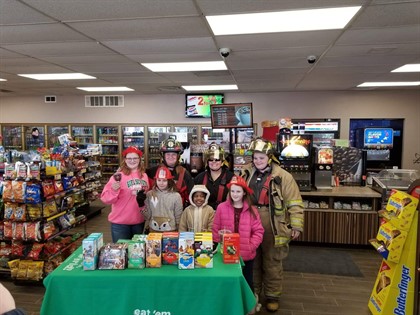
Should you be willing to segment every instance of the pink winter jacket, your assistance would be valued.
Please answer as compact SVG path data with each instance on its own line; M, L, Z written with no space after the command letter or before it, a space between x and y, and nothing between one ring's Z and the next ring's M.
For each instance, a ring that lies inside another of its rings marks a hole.
M240 254L243 260L246 261L254 259L256 255L256 251L259 245L262 243L264 231L258 211L255 210L255 208L251 208L255 215L254 217L249 210L249 206L245 201L243 209L240 215L238 230L240 235ZM218 231L222 229L227 229L233 232L234 230L234 209L230 199L218 205L213 223L212 232L214 242L220 242Z

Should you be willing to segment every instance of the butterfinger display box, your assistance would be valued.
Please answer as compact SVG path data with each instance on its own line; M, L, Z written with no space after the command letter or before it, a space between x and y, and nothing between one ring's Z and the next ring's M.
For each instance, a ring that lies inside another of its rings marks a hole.
M228 234L224 234L223 241L223 262L226 263L239 263L240 261L240 250L239 248L240 244L239 233L226 233Z

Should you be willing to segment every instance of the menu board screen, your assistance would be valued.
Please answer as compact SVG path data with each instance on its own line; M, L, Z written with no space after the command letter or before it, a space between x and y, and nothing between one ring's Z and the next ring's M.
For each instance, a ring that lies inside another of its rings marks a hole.
M252 103L233 103L229 104L211 104L211 116L212 128L253 128L253 110Z
M367 148L391 148L393 145L393 129L391 128L365 128L364 133L364 147Z

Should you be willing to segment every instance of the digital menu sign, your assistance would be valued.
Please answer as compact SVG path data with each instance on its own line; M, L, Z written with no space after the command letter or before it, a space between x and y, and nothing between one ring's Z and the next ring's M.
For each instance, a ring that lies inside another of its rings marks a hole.
M211 105L211 116L212 128L253 128L253 110L252 103L234 103L230 104L222 104L218 105L214 104Z

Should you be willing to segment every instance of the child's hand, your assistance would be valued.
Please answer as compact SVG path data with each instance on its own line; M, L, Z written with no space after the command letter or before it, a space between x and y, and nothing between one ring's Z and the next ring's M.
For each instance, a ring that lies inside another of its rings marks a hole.
M115 191L118 191L121 187L120 182L114 182L111 187L113 187L111 188Z
M146 195L144 190L139 190L136 197L137 202L139 207L143 207L145 204Z

